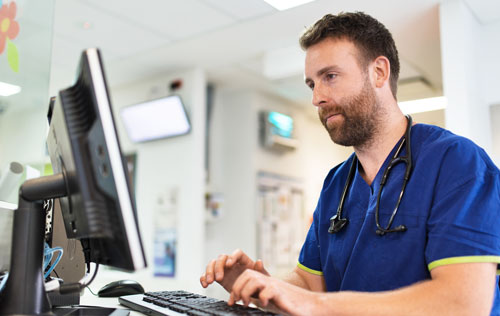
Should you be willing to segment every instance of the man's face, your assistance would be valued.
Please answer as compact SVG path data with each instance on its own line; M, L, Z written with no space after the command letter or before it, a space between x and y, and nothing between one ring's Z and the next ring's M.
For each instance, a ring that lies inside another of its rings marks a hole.
M313 90L313 104L318 107L319 118L329 133L331 138L335 143L346 146L358 146L368 145L376 132L381 110L373 87L369 78L369 71L360 67L358 50L352 42L346 40L332 39L328 38L308 48L306 52L305 70L306 84Z

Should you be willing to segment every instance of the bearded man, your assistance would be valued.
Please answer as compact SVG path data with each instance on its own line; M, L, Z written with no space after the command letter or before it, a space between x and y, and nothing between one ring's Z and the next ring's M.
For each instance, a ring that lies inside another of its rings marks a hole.
M200 280L203 287L218 281L230 294L229 305L241 300L247 305L252 302L263 308L290 315L500 315L497 266L500 261L500 171L482 149L469 140L435 126L412 123L411 117L403 115L398 106L396 97L399 68L398 54L392 35L381 23L363 12L324 16L302 35L300 43L305 52L305 82L312 91L312 103L317 107L320 119L334 143L354 147L354 153L344 162L333 168L326 177L311 226L298 259L298 266L284 279L271 278L260 260L254 261L239 249L230 255L222 255L210 262Z

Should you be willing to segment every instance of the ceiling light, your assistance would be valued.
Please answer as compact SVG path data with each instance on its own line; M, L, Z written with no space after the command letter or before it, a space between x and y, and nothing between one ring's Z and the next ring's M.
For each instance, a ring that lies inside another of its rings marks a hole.
M399 104L401 111L405 114L410 114L445 109L447 105L447 98L443 96L439 97L430 98L401 102Z
M0 82L0 96L8 96L19 93L21 91L21 87L16 85L8 84L9 83Z
M277 9L281 11L291 8L310 2L314 1L312 0L264 0L264 1L272 6Z

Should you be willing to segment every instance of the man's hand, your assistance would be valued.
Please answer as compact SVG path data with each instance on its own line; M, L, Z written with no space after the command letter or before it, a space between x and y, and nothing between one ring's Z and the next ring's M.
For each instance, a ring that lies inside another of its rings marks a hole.
M269 276L269 273L265 270L261 260L253 261L242 251L238 249L230 255L222 254L215 260L213 260L207 265L205 273L200 278L200 283L204 288L216 281L224 287L226 291L231 292L234 283L237 279L245 270L249 269L258 271L263 274Z
M241 299L244 305L248 305L251 302L260 307L280 314L284 313L292 315L310 315L314 314L316 298L320 294L306 290L276 278L266 275L254 270L246 270L241 275L233 284L231 294L227 304L232 305Z

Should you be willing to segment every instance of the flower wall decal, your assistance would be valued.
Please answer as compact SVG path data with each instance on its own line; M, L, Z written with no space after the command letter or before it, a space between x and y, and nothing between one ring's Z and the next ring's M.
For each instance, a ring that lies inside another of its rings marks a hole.
M17 11L17 6L14 0L9 3L3 3L3 0L0 0L0 55L4 52L6 47L7 55L7 59L9 64L13 71L18 72L19 70L19 56L18 51L16 45L11 41L16 38L19 33L20 29L19 23L15 19Z

